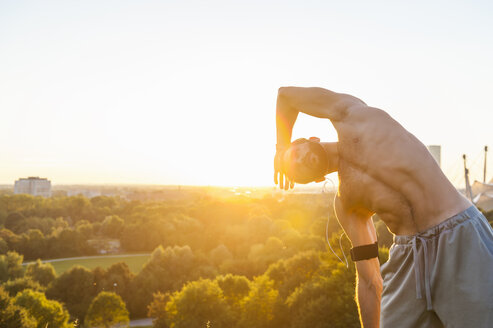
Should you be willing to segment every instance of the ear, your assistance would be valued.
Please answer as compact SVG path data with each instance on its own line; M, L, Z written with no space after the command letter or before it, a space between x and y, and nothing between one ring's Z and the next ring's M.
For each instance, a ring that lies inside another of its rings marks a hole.
M320 142L320 138L316 137L310 137L309 140L311 141Z

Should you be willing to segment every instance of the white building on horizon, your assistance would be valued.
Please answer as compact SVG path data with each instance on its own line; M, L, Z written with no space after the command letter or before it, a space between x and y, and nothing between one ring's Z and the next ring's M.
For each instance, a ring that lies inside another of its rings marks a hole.
M15 182L14 189L14 194L29 194L34 196L51 197L52 194L51 189L51 181L46 178L32 177L26 178L21 178Z

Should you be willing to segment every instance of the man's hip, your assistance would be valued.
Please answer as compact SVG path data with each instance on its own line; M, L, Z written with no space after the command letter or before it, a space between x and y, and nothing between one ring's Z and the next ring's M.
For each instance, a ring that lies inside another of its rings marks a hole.
M489 327L493 321L493 263L493 230L485 218L475 207L471 207L424 232L411 236L395 236L388 262L382 265L383 290L381 305L381 327L444 327Z

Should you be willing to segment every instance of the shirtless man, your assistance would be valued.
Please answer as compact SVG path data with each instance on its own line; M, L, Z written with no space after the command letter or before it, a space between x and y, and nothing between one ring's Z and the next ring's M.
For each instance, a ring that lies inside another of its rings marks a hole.
M357 271L357 300L361 323L365 327L482 327L493 327L493 231L483 215L465 198L450 183L424 145L384 111L368 106L358 98L319 88L284 87L279 89L276 108L277 142L275 161L275 183L284 189L293 188L294 184L323 180L326 174L338 171L340 185L334 204L338 220L350 240ZM338 133L338 142L322 143L316 138L297 140L291 144L292 129L299 112L330 120ZM376 212L395 236L388 261L380 269L376 245L377 237L371 216Z

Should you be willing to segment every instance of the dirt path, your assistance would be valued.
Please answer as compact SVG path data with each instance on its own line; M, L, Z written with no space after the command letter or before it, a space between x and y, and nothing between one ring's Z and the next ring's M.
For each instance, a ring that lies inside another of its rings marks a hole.
M139 319L130 321L130 327L148 326L152 326L152 318L146 318L144 319Z

